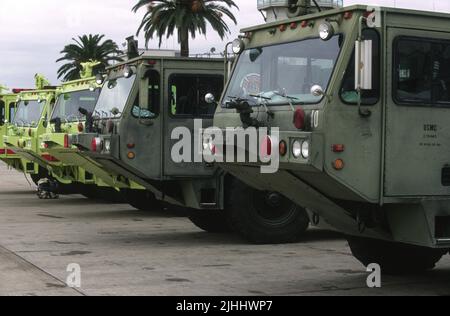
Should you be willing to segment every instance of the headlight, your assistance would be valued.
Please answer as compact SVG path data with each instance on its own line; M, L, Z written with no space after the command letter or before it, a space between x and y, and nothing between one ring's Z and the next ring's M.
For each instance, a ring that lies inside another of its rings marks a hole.
M233 53L237 55L241 53L244 50L245 46L244 42L240 39L237 39L232 42L232 49Z
M303 158L308 159L310 154L309 146L309 142L308 141L304 141L301 146L301 154Z
M329 22L323 22L319 27L319 35L322 40L327 41L334 35L334 29L333 25Z
M109 140L105 140L104 143L104 151L108 153L111 151L111 141Z
M297 140L293 142L292 149L292 153L295 158L299 158L301 156L302 152L302 145L300 141L298 140Z
M133 74L133 70L130 68L132 67L126 66L124 72L124 77L126 78L130 78Z
M96 82L98 85L102 85L104 80L103 75L99 74L97 74L96 77Z

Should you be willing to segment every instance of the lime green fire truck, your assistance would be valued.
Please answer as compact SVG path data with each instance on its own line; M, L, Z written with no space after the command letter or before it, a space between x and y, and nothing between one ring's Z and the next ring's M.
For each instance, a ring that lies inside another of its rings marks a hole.
M37 184L41 178L46 176L46 172L37 164L29 153L38 149L37 139L37 135L41 133L46 129L49 110L55 102L56 92L56 88L50 86L47 80L42 76L37 74L35 77L36 81L36 90L20 90L16 99L16 109L15 114L11 121L7 125L2 139L6 156L12 167L31 175L32 180ZM9 116L11 119L11 110Z

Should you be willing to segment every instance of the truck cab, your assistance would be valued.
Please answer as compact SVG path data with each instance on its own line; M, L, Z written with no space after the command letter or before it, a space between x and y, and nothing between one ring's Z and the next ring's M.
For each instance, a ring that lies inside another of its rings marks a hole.
M17 94L19 91L15 89L11 92L4 92L0 91L0 159L9 166L22 170L22 165L20 157L11 150L6 149L2 138L6 135L8 127L14 116L16 108Z
M40 179L44 178L49 174L46 170L47 161L47 157L41 155L40 146L38 143L40 135L45 132L48 125L48 118L54 105L57 93L56 87L44 86L39 86L37 90L22 91L18 94L15 115L8 127L6 134L2 139L7 149L15 153L25 160L25 171L30 174L36 184Z
M254 129L258 134L261 129L269 130L268 135L258 139L259 161L239 162L223 159L223 152L239 149L234 143L213 144L215 150L210 155L217 156L223 169L255 188L277 191L312 212L313 222L327 224L348 235L351 249L356 257L364 264L379 263L386 272L416 271L430 269L450 248L450 183L447 179L450 162L448 153L449 131L445 126L449 116L450 62L450 16L446 14L361 6L322 10L311 4L311 11L287 4L284 9L299 15L242 30L243 35L232 45L238 56L230 79L215 114L214 125L225 134L227 128ZM278 161L272 171L264 173L261 168L267 164L264 155ZM204 145L213 147L209 138ZM251 148L242 147L248 153Z
M18 95L21 91L25 91L25 89L12 89L12 92L8 92L0 94L0 111L1 115L0 122L0 159L11 168L12 168L22 173L29 173L33 178L36 171L35 165L31 162L23 158L7 147L4 142L4 138L7 134L9 126L10 126L15 114L17 102Z

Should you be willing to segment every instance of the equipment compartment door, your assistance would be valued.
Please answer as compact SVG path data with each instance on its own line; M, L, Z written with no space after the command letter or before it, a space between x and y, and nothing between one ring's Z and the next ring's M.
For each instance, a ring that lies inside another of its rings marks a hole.
M388 32L387 81L385 152L385 196L396 197L441 196L450 194L450 37L449 33L390 28Z

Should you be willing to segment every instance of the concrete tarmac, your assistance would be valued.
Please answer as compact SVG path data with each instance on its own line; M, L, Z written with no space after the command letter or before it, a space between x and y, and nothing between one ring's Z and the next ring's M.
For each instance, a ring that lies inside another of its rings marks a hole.
M382 276L382 289L369 289L366 284L368 274L363 266L351 256L346 240L336 233L318 229L311 229L301 243L284 245L250 245L236 236L205 233L193 226L188 219L162 213L140 212L127 205L96 202L77 195L62 197L58 200L39 200L23 175L0 166L0 295L184 295L188 296L219 295L223 296L260 295L450 295L450 256L446 256L433 271L414 276ZM70 274L66 268L71 264L77 264L81 269L81 287L76 289L66 286L66 280Z

